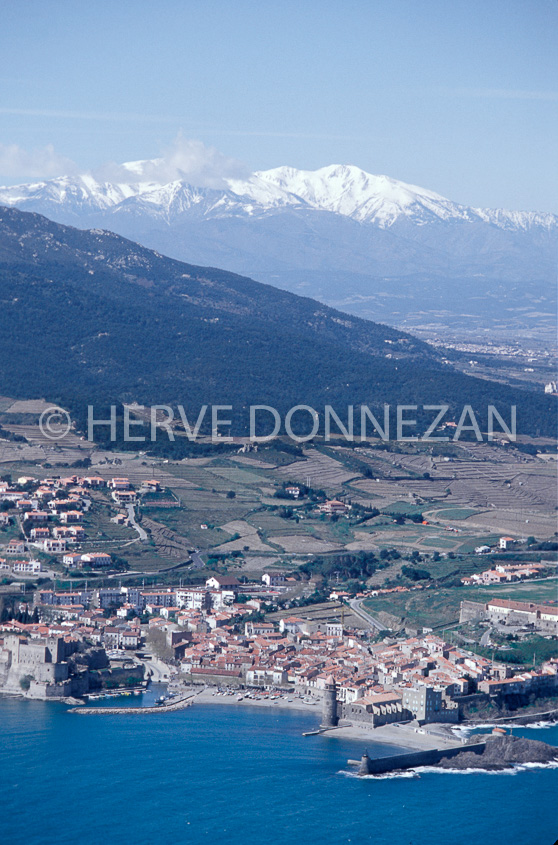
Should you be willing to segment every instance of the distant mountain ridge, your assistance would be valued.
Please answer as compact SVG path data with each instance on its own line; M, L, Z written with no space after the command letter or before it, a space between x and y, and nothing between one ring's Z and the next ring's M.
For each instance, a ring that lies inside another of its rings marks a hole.
M286 166L255 172L249 180L225 179L226 189L196 188L183 179L161 184L144 179L144 169L155 161L126 162L121 168L129 173L129 180L114 182L99 181L90 175L57 178L43 182L0 188L0 204L20 207L40 203L57 203L72 212L115 209L123 203L130 207L135 199L150 205L154 213L177 214L193 206L202 205L204 214L214 216L263 214L280 208L307 209L326 211L383 228L391 226L401 217L420 225L437 220L457 220L469 222L487 222L501 229L528 230L535 227L550 230L558 227L558 215L544 213L472 208L451 201L434 192L381 175L372 175L355 166L331 165L311 172Z
M162 184L152 179L158 161L137 161L123 165L115 182L102 182L86 174L0 189L0 204L41 213L61 223L116 232L173 257L197 264L224 267L288 290L308 295L347 311L397 325L437 322L491 326L507 319L511 328L551 323L555 309L556 254L558 245L558 216L544 213L472 208L451 201L434 192L387 177L372 175L354 166L332 165L312 172L283 167L257 172L246 180L227 179L222 187L198 188L181 178Z

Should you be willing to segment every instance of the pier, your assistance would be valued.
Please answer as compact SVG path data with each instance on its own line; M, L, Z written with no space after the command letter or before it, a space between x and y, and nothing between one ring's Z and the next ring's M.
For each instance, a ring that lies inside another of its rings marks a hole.
M182 710L192 705L194 696L190 696L166 703L155 706L145 707L72 707L69 712L87 715L128 715L132 714L137 715L148 715L148 714Z
M348 760L349 765L359 765L358 776L384 774L390 772L411 769L419 766L436 765L444 758L450 759L464 752L471 752L480 756L484 751L486 746L486 739L476 742L444 749L433 749L418 751L378 758L370 758L365 751L360 761Z

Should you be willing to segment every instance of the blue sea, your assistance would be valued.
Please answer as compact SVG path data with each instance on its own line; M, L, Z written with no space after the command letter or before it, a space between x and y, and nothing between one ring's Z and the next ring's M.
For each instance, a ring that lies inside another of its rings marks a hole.
M64 705L0 697L0 842L30 845L130 845L220 843L228 845L335 845L368 842L381 845L553 845L558 836L558 769L531 769L511 774L444 773L426 770L417 777L356 778L346 761L361 756L363 743L317 736L304 738L301 733L316 727L317 715L270 708L219 705L195 706L182 711L149 715L77 716ZM558 725L545 729L526 729L516 732L558 745ZM369 755L387 754L394 749L369 743ZM138 704L139 698L109 700L113 704Z

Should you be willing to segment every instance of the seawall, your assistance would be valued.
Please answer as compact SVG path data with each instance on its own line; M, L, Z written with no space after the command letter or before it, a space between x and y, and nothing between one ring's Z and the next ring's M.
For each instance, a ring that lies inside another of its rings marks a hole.
M484 740L479 742L442 749L433 749L396 755L388 757L370 759L367 754L363 755L358 772L359 776L381 774L394 771L424 766L436 765L444 758L452 758L465 751L481 755L485 749L486 741Z

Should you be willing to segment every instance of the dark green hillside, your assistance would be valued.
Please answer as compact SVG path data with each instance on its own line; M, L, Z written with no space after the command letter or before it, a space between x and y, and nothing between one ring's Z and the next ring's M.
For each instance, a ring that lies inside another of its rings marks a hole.
M61 226L40 216L2 208L0 212L0 375L3 395L57 398L81 417L86 403L128 402L182 404L193 411L202 404L231 404L235 407L237 431L242 426L242 409L251 404L270 404L283 411L300 402L321 409L326 403L338 408L342 419L347 404L447 404L458 410L467 402L485 419L487 404L497 404L508 418L509 404L518 404L518 431L552 433L554 403L547 397L512 390L505 386L464 376L443 364L426 344L393 329L352 317L322 305L221 270L191 266L164 257L113 234Z

